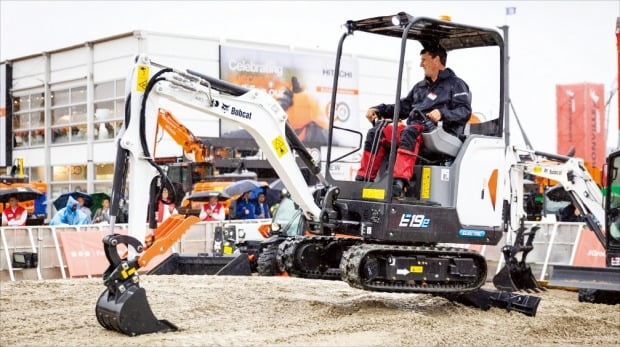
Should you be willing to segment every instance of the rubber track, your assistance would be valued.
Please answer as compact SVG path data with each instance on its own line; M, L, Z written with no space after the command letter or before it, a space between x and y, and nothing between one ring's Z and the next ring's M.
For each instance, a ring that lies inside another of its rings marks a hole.
M343 258L340 265L340 270L342 274L343 280L353 287L371 291L395 292L408 293L453 294L463 293L475 290L481 287L485 283L487 271L486 260L481 255L468 249L435 247L374 244L359 244L351 247L343 254ZM469 283L435 283L431 284L411 283L400 281L388 281L384 280L366 281L360 277L360 266L363 262L365 257L372 252L380 252L384 254L397 253L408 256L424 255L429 256L451 256L461 258L474 258L479 269L479 273L475 280Z
M360 242L360 238L341 238L326 236L312 236L314 237L291 238L286 240L280 244L278 252L278 263L280 267L285 269L288 274L292 276L305 278L331 280L341 280L340 268L330 268L325 271L308 270L301 267L295 260L295 252L302 246L308 244L318 244L324 247L330 243L336 241L340 243L344 248L349 247L354 244Z

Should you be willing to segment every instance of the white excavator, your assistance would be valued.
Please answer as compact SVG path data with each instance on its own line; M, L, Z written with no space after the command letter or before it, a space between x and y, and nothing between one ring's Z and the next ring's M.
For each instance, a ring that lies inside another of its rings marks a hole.
M503 128L508 102L503 87L499 88L500 103L499 118L471 126L469 133L460 139L444 132L441 127L423 136L425 145L440 154L439 161L420 161L411 180L414 186L405 197L392 198L392 174L397 146L392 146L384 168L374 181L342 181L331 176L330 167L358 149L334 159L332 149L335 129L362 138L361 133L336 126L334 120L342 46L346 38L357 32L396 38L402 42L395 100L400 96L406 45L409 40L438 44L447 50L494 46L499 49L501 86L507 75L502 36L495 30L400 13L394 16L383 16L347 22L337 50L332 96L327 159L325 175L287 122L287 115L277 101L261 90L249 90L194 71L163 66L144 55L137 56L127 84L126 114L122 130L118 138L111 207L112 217L118 209L120 196L129 180L129 235L113 234L115 218L111 219L110 234L103 239L106 256L110 264L103 277L106 288L97 301L96 316L103 327L130 335L176 330L176 326L164 320L157 320L149 307L144 289L139 286L138 269L147 265L152 258L168 250L198 218L174 215L158 226L155 220L155 205L162 187L174 190L164 172L154 161L158 111L165 105L172 114L188 107L203 114L234 122L252 136L302 212L312 236L292 237L281 243L277 250L278 264L290 275L309 278L338 278L362 290L410 293L424 293L477 302L479 306L495 305L534 315L540 298L503 292L482 292L480 288L487 280L487 263L482 255L466 248L442 247L442 243L496 245L505 233L516 236L505 252L510 260L501 283L510 290L537 286L528 267L514 257L532 246L522 239L533 232L523 230L523 174L528 173L558 180L572 197L592 230L600 236L604 234L601 192L578 159L507 146ZM318 179L319 185L308 187L297 161L302 162ZM130 250L122 257L121 245ZM392 122L398 122L398 108Z

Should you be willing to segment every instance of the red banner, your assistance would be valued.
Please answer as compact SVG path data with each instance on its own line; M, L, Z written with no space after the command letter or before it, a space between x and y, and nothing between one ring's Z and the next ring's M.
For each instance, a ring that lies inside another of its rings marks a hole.
M108 231L84 231L80 232L70 231L58 231L57 234L61 244L68 272L70 277L89 276L101 276L109 265L104 252L102 240L104 236L108 234ZM164 254L156 257L145 267L138 271L142 273L147 272L169 256L169 251ZM123 252L126 250L119 247L119 251ZM123 231L119 233L125 234Z
M602 169L605 159L606 145L605 141L606 127L605 123L604 90L603 84L584 83L571 85L556 85L557 138L557 153L566 154L573 146L576 151L574 156L581 158L595 168Z
M600 243L594 232L587 228L584 228L577 243L576 247L577 247L574 260L571 265L576 266L599 267L605 267L606 252L604 248Z

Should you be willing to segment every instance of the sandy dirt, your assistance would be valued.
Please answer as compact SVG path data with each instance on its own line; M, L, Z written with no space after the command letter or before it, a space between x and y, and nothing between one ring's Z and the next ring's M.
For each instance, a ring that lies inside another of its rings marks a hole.
M0 345L75 346L93 345L100 346L205 346L403 346L532 345L580 345L591 344L620 345L620 305L613 306L579 303L575 292L551 290L541 294L542 300L535 318L497 308L483 311L432 296L366 292L352 288L342 282L273 277L158 276L141 276L153 312L160 319L166 319L181 328L178 332L153 334L130 337L102 328L97 322L94 311L97 299L104 288L100 279L84 279L7 282L0 284Z

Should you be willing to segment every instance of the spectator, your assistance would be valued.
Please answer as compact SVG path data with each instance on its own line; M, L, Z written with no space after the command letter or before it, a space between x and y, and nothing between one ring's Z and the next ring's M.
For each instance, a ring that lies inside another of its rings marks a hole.
M209 196L209 202L201 206L201 211L199 216L201 220L208 221L223 221L225 218L225 209L223 205L218 202L218 196Z
M22 207L18 205L18 199L16 195L11 195L8 200L9 204L9 207L4 209L2 216L2 226L25 226L27 217L27 211Z
M178 212L174 203L169 197L169 193L167 188L163 188L161 198L158 204L157 217L157 221L160 223L164 222L167 219L173 214L177 214Z
M105 198L102 201L102 207L96 210L96 211L95 215L93 219L93 223L108 223L110 222L109 207L109 203L110 203L109 199Z
M267 218L271 218L270 209L269 205L268 204L265 200L265 193L259 193L257 199L255 211L256 218L266 219Z
M250 196L251 192L249 191L243 194L236 202L236 215L238 219L255 219L255 207L254 202L250 200Z
M92 217L92 212L89 208L85 206L85 200L82 196L78 196L77 199L78 204L79 202L80 207L80 211L81 211L87 216L88 220L89 221L85 224L90 224Z
M88 217L78 208L79 204L73 197L69 196L67 202L66 206L58 211L51 221L49 225L75 225L88 224L89 222Z

